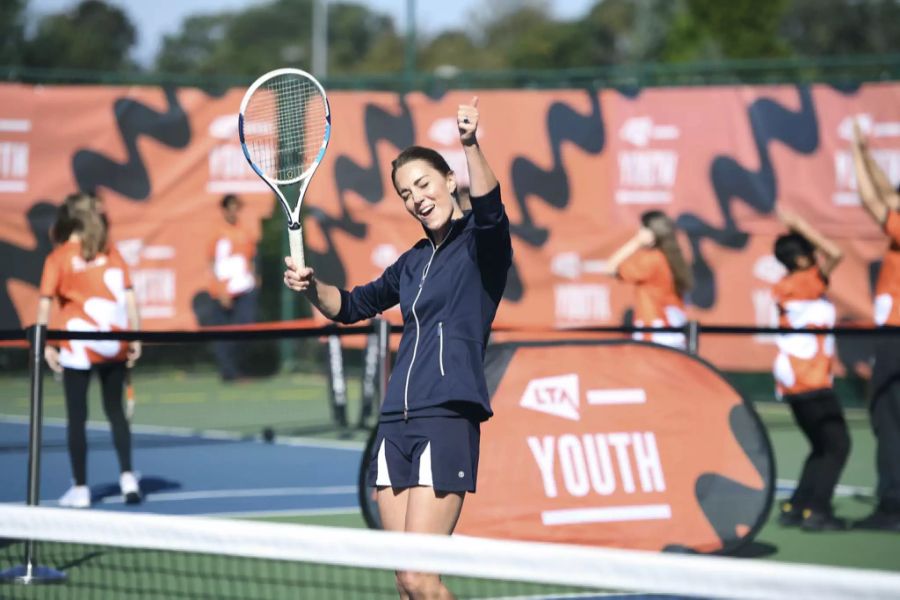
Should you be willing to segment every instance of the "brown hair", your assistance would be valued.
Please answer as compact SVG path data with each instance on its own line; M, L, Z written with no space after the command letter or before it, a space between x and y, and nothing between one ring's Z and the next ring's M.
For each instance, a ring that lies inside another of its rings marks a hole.
M106 250L108 233L106 221L96 210L96 200L93 196L86 194L71 194L66 199L64 206L72 226L71 233L77 233L81 240L81 254L83 259L87 261L93 260L97 254Z
M57 209L55 221L50 230L50 235L51 241L55 244L61 244L66 242L74 231L75 227L75 223L71 217L69 207L69 199L77 197L79 194L70 194L62 204Z
M410 146L402 151L392 162L391 180L397 190L396 174L400 167L410 162L417 160L423 160L436 170L446 177L453 172L449 165L441 154L430 148L419 146ZM454 191L454 198L456 194Z
M655 210L645 212L641 216L642 225L651 231L655 237L655 246L662 251L673 275L676 291L679 297L684 297L685 293L693 287L693 276L691 270L684 257L677 240L675 223L663 212Z

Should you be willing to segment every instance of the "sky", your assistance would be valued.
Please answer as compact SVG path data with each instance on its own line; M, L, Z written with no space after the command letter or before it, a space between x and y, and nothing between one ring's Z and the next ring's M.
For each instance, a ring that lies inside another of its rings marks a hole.
M193 14L222 12L228 10L238 10L256 4L264 3L268 0L106 0L111 4L117 5L125 10L139 31L139 38L132 57L142 65L151 65L164 35L178 32L182 19ZM432 35L446 28L460 28L487 0L416 0L416 21L419 34L425 36ZM405 29L407 0L355 0L375 11L388 14L393 17L398 28ZM585 13L597 0L550 0L554 16L563 19L577 18ZM80 0L29 0L29 18L33 22L42 15L67 10L77 5ZM435 14L434 6L440 6L440 14Z

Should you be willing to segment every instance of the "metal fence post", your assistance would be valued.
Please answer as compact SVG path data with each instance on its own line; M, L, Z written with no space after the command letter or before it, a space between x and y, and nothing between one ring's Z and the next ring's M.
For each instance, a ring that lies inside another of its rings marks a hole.
M31 405L29 439L29 449L27 491L27 506L38 506L40 499L40 465L43 401L42 387L44 355L44 350L46 339L47 325L38 324L30 328L29 335L31 339L29 360L30 372L30 397ZM0 573L0 580L11 581L21 584L46 583L57 583L65 581L66 576L63 572L37 564L36 551L36 542L28 539L25 543L24 563Z
M689 320L685 326L687 341L687 351L692 355L697 355L699 351L699 342L700 330L701 328L699 322L695 320Z

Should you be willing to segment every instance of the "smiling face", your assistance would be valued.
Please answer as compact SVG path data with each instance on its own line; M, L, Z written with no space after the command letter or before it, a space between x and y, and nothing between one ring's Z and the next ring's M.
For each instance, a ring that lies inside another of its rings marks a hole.
M451 219L463 215L453 195L456 190L456 182L452 171L446 176L424 159L416 159L405 163L397 169L394 175L394 184L409 213L421 223L430 232L435 243L440 243L449 227Z

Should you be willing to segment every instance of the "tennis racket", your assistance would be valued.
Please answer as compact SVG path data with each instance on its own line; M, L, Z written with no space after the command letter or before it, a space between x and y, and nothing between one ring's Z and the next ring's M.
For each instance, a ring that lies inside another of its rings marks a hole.
M330 138L331 128L330 108L324 88L312 75L299 69L283 68L268 72L260 77L248 88L241 103L238 128L242 150L251 167L273 191L279 199L287 217L291 257L298 268L305 268L300 213L303 198L310 180L323 158ZM297 198L293 205L287 200L288 194L296 194Z

